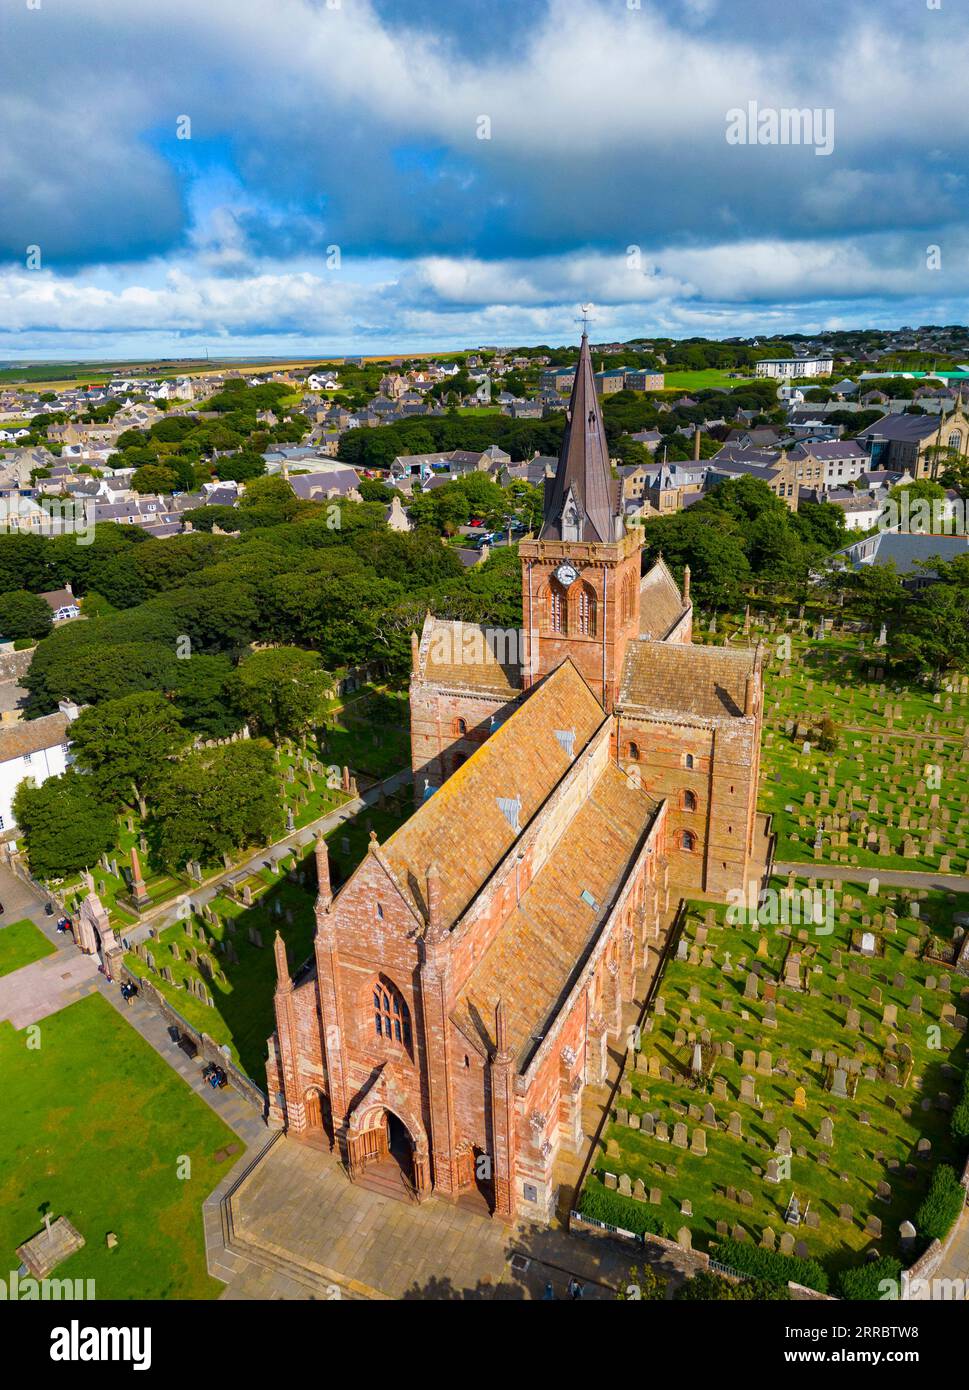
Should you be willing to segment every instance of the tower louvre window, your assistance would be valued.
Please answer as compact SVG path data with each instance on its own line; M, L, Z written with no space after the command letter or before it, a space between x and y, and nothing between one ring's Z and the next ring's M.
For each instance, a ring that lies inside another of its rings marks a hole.
M581 636L594 637L596 633L596 600L595 595L589 586L583 584L578 597L578 629Z

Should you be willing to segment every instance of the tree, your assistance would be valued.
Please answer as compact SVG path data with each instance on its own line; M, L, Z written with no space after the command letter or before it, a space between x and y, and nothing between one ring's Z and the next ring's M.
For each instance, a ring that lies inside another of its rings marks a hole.
M243 723L243 717L238 700L238 684L234 667L230 659L222 654L197 653L187 660L177 662L174 695L175 703L185 724L195 733L205 738L225 738L238 731Z
M664 1301L666 1296L667 1281L659 1277L650 1265L631 1268L625 1284L618 1295L619 1301Z
M292 647L283 646L254 652L241 663L237 673L240 705L251 726L278 742L283 737L297 738L312 725L330 682L317 654Z
M962 569L956 564L934 566L927 562L929 568L935 568L939 578L908 601L890 638L890 651L893 659L937 675L950 669L965 670L969 664L969 583L960 582Z
M145 690L169 691L174 687L177 659L172 649L157 642L136 641L99 644L90 640L62 643L57 640L70 629L66 627L56 631L37 648L23 683L31 691L26 707L29 718L51 712L62 698L70 698L81 704L90 704ZM76 628L87 628L94 625L77 623Z
M153 792L152 813L147 831L155 860L171 869L181 868L191 859L210 864L246 846L270 842L282 827L282 800L279 774L270 747L262 741L242 741L217 748L198 750L169 765Z
M363 500L369 502L390 503L396 491L380 480L363 478L359 483L358 490Z
M0 593L23 589L36 592L47 587L51 577L49 567L51 555L49 544L42 537L28 533L10 532L0 534Z
M249 482L239 504L240 511L248 514L262 525L276 525L290 520L296 515L300 505L288 482L280 476L256 478Z
M79 767L88 771L103 797L117 809L130 801L133 787L136 798L143 799L149 787L163 772L167 761L187 742L188 734L178 718L178 712L164 696L154 691L146 691L103 702L83 711L71 727L72 752Z
M0 636L7 640L22 638L42 638L50 632L52 625L52 611L46 600L23 589L18 589L0 595Z
M264 476L266 471L265 461L260 454L247 450L243 450L233 454L219 458L215 463L214 471L220 480L225 481L246 482Z
M691 567L692 591L695 602L705 607L734 608L740 604L745 584L750 580L750 567L737 533L724 517L718 525L699 513L700 503L688 511L672 517L651 519L645 525L646 550L650 558L655 559L660 553L680 574L687 563Z
M908 600L904 586L893 562L887 564L863 565L855 572L842 575L842 586L846 594L846 602L849 610L873 627L883 622L890 623L896 619Z
M79 772L69 770L62 776L49 778L38 788L28 780L21 782L16 792L13 805L16 821L24 837L32 874L41 879L63 877L95 864L99 856L116 842L117 825L111 807L107 805L91 779Z

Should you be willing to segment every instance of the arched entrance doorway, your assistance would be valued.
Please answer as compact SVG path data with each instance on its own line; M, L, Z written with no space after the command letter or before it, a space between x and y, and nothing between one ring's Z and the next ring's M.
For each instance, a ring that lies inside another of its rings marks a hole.
M304 1098L305 1129L300 1137L309 1142L321 1147L324 1143L328 1149L332 1146L332 1123L328 1096L315 1086L307 1091Z
M368 1115L360 1128L349 1136L349 1165L354 1180L368 1187L396 1197L417 1197L423 1188L423 1168L416 1158L416 1146L408 1128L396 1113L385 1107L378 1107Z

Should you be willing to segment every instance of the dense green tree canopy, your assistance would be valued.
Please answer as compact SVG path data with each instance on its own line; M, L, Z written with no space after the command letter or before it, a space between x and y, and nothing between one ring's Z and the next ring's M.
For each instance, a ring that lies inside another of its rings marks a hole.
M297 737L309 729L317 717L330 680L317 655L294 647L277 647L258 650L245 658L239 666L237 674L240 705L252 729L269 736L276 742L285 737Z
M38 788L27 781L21 782L14 799L14 813L25 842L32 874L41 879L63 877L95 864L100 854L115 843L117 825L112 807L105 802L92 780L82 773L69 770L62 776L49 778Z
M52 611L46 600L23 589L19 589L0 594L0 637L5 640L24 638L42 638L50 632L52 625Z
M153 859L171 869L182 868L190 859L210 863L246 846L269 843L282 829L282 802L280 778L270 747L262 741L248 740L190 753L168 767L154 790L148 834Z
M78 767L86 771L103 798L117 810L132 802L132 796L143 797L164 772L168 761L188 741L188 733L179 720L178 712L164 696L155 691L145 691L102 702L83 711L71 726L72 751Z

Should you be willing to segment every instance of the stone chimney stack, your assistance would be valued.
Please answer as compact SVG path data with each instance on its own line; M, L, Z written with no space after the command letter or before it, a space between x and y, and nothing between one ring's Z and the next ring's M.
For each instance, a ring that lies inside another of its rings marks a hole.
M693 458L695 462L699 462L701 455L701 431L698 425L695 430L693 445Z
M690 605L691 600L690 594L691 582L691 571L689 565L684 566L683 587L683 598L684 606Z

